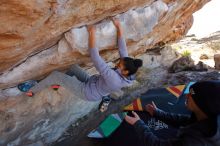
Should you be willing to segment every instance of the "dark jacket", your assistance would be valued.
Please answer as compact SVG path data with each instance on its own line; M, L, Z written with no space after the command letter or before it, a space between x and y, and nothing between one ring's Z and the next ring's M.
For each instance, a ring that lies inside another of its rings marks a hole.
M200 121L197 121L194 115L192 114L191 116L187 115L171 114L158 109L155 114L155 118L156 118L168 124L179 128L178 133L176 137L172 139L163 140L158 138L157 136L153 134L147 125L141 120L137 121L134 125L136 131L140 139L143 146L220 146L220 116Z

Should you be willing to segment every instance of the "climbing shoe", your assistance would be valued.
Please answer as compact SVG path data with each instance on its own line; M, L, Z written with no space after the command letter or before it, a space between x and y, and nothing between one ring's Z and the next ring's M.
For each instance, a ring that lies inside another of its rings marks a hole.
M105 112L108 108L109 105L111 101L111 97L109 96L104 96L102 99L101 103L99 105L99 109L101 112Z
M25 92L29 91L29 89L37 84L37 81L33 80L29 80L23 83L18 84L17 87L21 92Z

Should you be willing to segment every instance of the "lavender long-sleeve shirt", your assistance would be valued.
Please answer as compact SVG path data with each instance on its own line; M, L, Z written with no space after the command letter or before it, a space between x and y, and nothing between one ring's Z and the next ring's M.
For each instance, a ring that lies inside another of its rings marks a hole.
M91 76L85 86L84 92L85 92L86 99L92 101L101 100L103 96L105 96L111 93L119 90L123 87L124 87L128 86L132 84L132 80L129 79L122 76L119 69L115 70L112 69L101 57L97 48L90 48L89 51L91 59L94 64L95 68L97 69L100 74ZM119 53L121 58L126 57L128 57L128 54L125 40L123 38L119 38L118 41Z

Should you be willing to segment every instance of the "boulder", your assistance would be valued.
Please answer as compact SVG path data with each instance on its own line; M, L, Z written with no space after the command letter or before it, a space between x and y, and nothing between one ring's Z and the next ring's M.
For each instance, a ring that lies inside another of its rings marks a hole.
M200 59L203 60L209 59L208 55L206 54L201 54Z
M170 66L168 70L170 74L171 73L175 73L183 71L206 71L208 70L208 66L204 64L204 63L200 61L195 65L194 62L190 56L184 56L182 57L177 60Z
M220 54L215 54L214 57L215 65L215 69L220 70Z
M7 145L14 146L21 145L23 146L34 143L42 143L47 144L52 142L59 138L63 132L67 129L68 126L75 122L80 118L86 115L93 109L98 107L99 102L90 102L83 99L77 91L79 91L77 84L79 82L75 77L71 77L65 74L58 72L54 72L46 78L41 81L35 86L31 89L34 93L34 97L28 97L23 92L12 98L1 98L0 101L0 141L0 145ZM61 86L58 90L54 90L50 85L57 84Z
M99 0L46 0L42 1L38 0L27 1L17 0L10 1L6 0L2 0L0 6L0 90L0 145L16 146L35 145L47 145L57 139L65 130L70 125L97 108L98 102L89 102L81 99L76 91L72 91L76 84L73 78L61 73L56 76L59 78L43 78L55 70L64 71L72 64L78 63L87 68L92 66L91 61L87 52L88 47L87 44L88 36L85 25L94 24L97 29L96 35L97 39L97 45L101 55L107 62L114 61L119 57L116 45L116 31L109 17L115 17L119 19L124 30L124 36L127 43L129 54L132 56L137 56L146 52L146 50L153 48L159 44L165 44L179 39L186 34L193 22L192 14L198 10L210 0L198 0L194 1L182 0L160 0L156 1L152 0L107 0L103 1ZM28 97L14 88L10 88L28 79L44 79L32 89L35 93L33 97ZM55 81L62 85L57 91L44 84L54 84ZM160 79L156 73L164 74L156 69L154 76L150 77L155 82ZM160 61L169 61L173 57L164 52L165 56Z
M194 62L191 58L190 56L184 56L180 58L173 63L168 70L170 74L171 73L175 73L183 71L192 70L192 69L194 66Z
M61 70L66 69L70 64L79 63L83 63L87 66L91 66L90 60L87 51L87 37L86 25L96 23L97 31L96 35L97 39L97 44L100 50L105 50L100 54L108 61L112 61L118 58L118 54L115 48L116 38L115 29L108 18L113 16L119 18L122 24L125 33L125 37L130 55L142 54L148 49L153 47L157 44L162 42L165 43L177 40L184 36L192 25L193 19L192 14L206 4L209 0L190 1L184 0L180 1L176 0L161 0L157 1L149 0L132 0L115 1L109 0L105 1L95 0L88 1L78 0L68 0L40 1L36 0L32 1L8 1L4 0L0 6L0 58L0 88L7 88L29 79L39 79L56 69Z

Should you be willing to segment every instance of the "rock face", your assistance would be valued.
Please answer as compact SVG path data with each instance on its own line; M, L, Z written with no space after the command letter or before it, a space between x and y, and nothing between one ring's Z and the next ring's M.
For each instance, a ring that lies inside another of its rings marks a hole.
M220 54L215 54L214 57L215 65L215 69L216 69L220 70Z
M66 128L78 119L87 114L95 107L97 107L99 102L89 102L84 100L80 98L78 92L73 92L73 89L77 88L75 80L77 79L72 77L65 74L57 72L53 72L52 74L32 88L32 91L41 91L39 92L34 92L34 96L32 97L25 96L24 94L20 94L13 98L0 99L0 123L2 123L0 127L0 145L16 146L17 145L25 146L37 142L50 143L57 139L63 133ZM46 85L51 85L56 84L62 85L57 91ZM43 90L39 90L44 86ZM38 144L35 145L39 146Z
M96 34L97 40L97 45L101 51L101 56L108 61L112 61L118 58L118 52L116 48L116 36L115 29L112 23L107 17L111 16L119 18L124 29L125 37L130 55L138 57L148 49L181 38L188 30L191 26L193 21L192 14L210 0L198 0L194 1L180 0L120 0L92 0L88 1L82 0L47 0L43 1L35 0L30 1L8 0L2 0L0 6L0 89L6 88L12 86L29 79L39 79L48 74L54 70L64 70L70 65L76 63L82 64L87 67L92 65L87 52L87 41L88 37L85 25L90 24L96 24L97 30ZM73 79L63 74L60 74L59 82L62 86L57 92L49 87L45 87L42 91L38 92L32 97L28 97L13 89L0 90L0 145L16 146L20 145L24 146L33 144L40 145L47 144L57 139L68 126L97 107L98 102L90 102L80 99L77 94L71 90L75 85ZM158 56L152 60L150 65L153 69L174 58L170 54L175 55L175 53L169 53L161 51L162 57ZM47 78L33 88L42 87L42 82L48 81ZM156 80L157 76L151 78ZM54 79L49 84L53 84Z
M91 66L87 51L87 32L85 26L87 24L92 24L98 22L96 26L97 30L96 36L98 41L97 45L102 50L110 50L108 51L103 51L103 57L109 61L118 58L115 48L116 40L115 29L110 21L104 18L111 16L118 17L122 24L125 32L125 36L130 54L136 55L142 53L147 49L152 47L161 42L167 42L174 41L182 37L192 25L192 14L210 0L187 1L187 0L180 1L176 0L161 0L157 1L151 0L135 0L131 1L127 0L119 1L111 0L103 1L97 0L85 1L81 0L27 1L18 1L20 0L9 1L3 0L0 5L0 39L0 88L4 88L15 85L20 82L33 78L38 78L49 73L55 69L64 69L71 64L78 63L84 63Z

